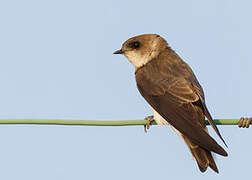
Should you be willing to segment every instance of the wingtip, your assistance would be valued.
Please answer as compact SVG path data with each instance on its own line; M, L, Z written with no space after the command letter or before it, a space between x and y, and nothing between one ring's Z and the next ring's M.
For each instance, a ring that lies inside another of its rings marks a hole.
M228 153L226 151L225 154L223 156L227 157L228 155Z
M221 149L218 151L214 153L216 153L225 157L229 156L228 155L228 153L220 146Z
M223 142L226 147L227 149L228 147L225 141L223 139Z
M219 131L217 129L218 132L217 133L220 138L225 146L226 146L227 149L228 147L224 139L221 135Z

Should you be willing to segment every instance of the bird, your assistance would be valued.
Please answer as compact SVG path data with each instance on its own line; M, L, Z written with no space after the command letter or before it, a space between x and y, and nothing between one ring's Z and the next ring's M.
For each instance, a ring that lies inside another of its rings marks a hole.
M203 89L189 65L170 47L164 38L157 34L143 34L141 35L135 36L125 41L120 49L114 52L114 54L123 54L135 68L135 76L137 88L143 97L152 108L153 116L146 117L149 125L153 120L159 125L170 125L175 131L184 141L197 163L198 167L201 172L205 172L209 166L215 173L220 173L213 157L212 153L216 153L223 156L228 156L227 152L209 135L205 121L205 117L227 148L226 143L222 137L206 105Z

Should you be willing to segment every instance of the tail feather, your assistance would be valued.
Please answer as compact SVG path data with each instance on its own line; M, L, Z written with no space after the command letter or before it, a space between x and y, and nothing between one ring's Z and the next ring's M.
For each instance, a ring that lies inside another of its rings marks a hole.
M205 172L208 167L209 167L217 173L219 173L218 169L216 165L212 155L211 152L203 148L198 145L197 145L192 142L187 138L184 135L183 137L192 154L196 161L201 172Z
M209 167L217 173L219 173L217 166L211 153L212 152L206 151L206 154L209 160Z

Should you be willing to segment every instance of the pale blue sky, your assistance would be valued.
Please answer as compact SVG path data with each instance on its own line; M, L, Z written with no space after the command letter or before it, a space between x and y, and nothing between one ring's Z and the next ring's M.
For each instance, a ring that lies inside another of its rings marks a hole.
M170 45L193 69L204 89L208 107L214 118L238 118L242 116L252 116L251 101L252 92L251 77L252 58L251 51L252 33L251 16L252 1L224 1L213 0L203 1L197 0L179 1L94 1L65 1L59 0L25 1L0 1L0 118L52 118L98 120L118 120L141 119L151 114L150 108L137 91L134 78L134 69L125 57L111 54L129 37L145 33L157 33L164 37ZM235 126L219 127L229 146L227 159L216 155L220 175L208 170L205 174L201 174L189 151L180 138L168 127L151 127L150 133L145 134L142 127L75 127L49 126L29 126L25 125L13 126L1 125L0 130L0 170L0 179L8 180L19 179L32 180L105 179L114 180L143 179L147 180L154 179L187 178L212 180L213 179L235 179L250 178L252 145L251 141L252 129L240 129ZM210 131L222 146L223 145L211 130Z

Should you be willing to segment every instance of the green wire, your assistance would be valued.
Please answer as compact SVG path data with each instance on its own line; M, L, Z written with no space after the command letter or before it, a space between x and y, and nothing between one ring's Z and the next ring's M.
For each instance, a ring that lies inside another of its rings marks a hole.
M12 124L19 125L17 124L44 125L68 125L75 126L73 125L82 126L128 126L145 125L147 124L147 120L133 120L113 121L107 121L87 120L72 120L52 119L0 119L0 124L3 124L8 125ZM214 120L216 124L217 125L237 125L239 120L240 119L216 119ZM206 125L209 125L208 121L206 121ZM157 123L151 123L154 125Z

